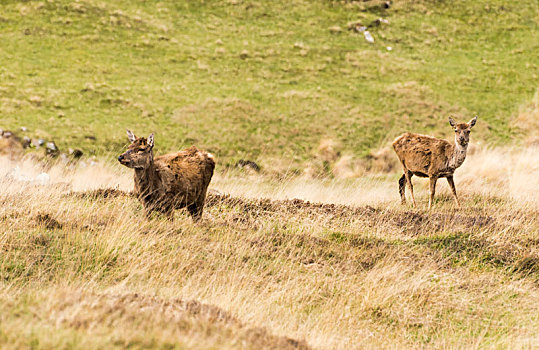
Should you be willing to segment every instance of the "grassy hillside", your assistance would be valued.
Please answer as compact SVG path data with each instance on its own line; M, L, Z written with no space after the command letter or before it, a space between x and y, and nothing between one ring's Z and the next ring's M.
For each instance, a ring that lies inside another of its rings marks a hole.
M270 167L276 158L283 159L290 168L304 164L323 139L336 140L343 152L362 158L405 130L415 130L441 136L451 134L446 120L448 113L467 120L474 114L481 116L474 137L495 145L509 142L516 136L512 121L521 105L531 99L537 87L538 64L536 60L539 13L536 1L394 1L390 9L382 9L377 1L357 2L321 1L138 1L53 1L2 1L0 5L0 126L5 129L29 128L28 135L54 139L62 149L81 148L88 154L112 156L125 144L125 127L141 134L155 132L160 150L166 151L196 144L217 154L222 164L232 163L241 158L249 158ZM375 38L374 44L369 44L361 34L347 29L348 24L355 22L368 26L380 17L390 21L368 29Z
M426 213L426 183L417 181L416 194L420 207L416 210L399 204L396 182L355 180L351 183L315 180L301 184L292 182L268 183L263 178L247 179L217 175L211 186L234 196L210 195L202 223L195 225L184 211L178 211L174 223L160 216L146 221L138 202L121 190L131 188L130 176L105 167L87 167L66 173L60 167L48 170L58 185L42 186L0 180L0 349L153 349L257 349L532 348L538 343L539 259L538 191L526 191L539 185L539 167L525 173L532 163L538 164L539 153L491 153L472 156L466 175L457 178L464 209L455 209L447 185L440 184L435 210ZM281 198L283 194L326 203L315 204L299 200L268 200L259 196ZM3 158L0 175L11 167ZM28 167L21 163L21 171L31 171ZM497 177L498 171L512 176ZM348 202L357 206L331 204ZM491 162L500 168L492 171ZM103 186L109 190L91 190Z

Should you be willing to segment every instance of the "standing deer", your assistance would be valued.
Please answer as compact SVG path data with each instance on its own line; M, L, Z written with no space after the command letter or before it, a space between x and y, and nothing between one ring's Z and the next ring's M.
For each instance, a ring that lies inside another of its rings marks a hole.
M207 189L212 177L215 165L214 159L211 154L201 151L193 146L182 151L164 155L154 158L153 154L154 138L153 133L147 138L137 138L129 129L127 133L130 144L127 151L119 156L118 160L121 164L134 169L135 193L144 206L147 217L153 211L161 212L172 218L174 210L186 207L194 221L198 221L202 215Z
M403 167L403 174L399 181L399 191L403 205L406 203L405 190L405 185L408 184L412 199L412 203L414 207L416 206L411 179L413 175L421 177L429 177L430 181L430 195L428 209L432 207L436 184L438 178L447 178L448 183L451 188L457 206L460 207L453 179L453 175L456 169L462 165L465 159L470 135L471 128L476 124L477 116L466 123L457 123L450 117L449 122L455 133L455 142L453 144L445 140L423 135L411 133L406 133L396 138L393 143L393 147Z

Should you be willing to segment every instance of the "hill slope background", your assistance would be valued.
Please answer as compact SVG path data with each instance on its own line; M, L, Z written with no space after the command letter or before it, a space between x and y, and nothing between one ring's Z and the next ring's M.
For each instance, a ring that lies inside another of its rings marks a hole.
M447 115L466 120L477 114L480 121L472 138L494 145L505 144L519 138L519 128L514 122L522 105L528 103L536 92L539 69L536 57L539 14L536 1L394 1L389 9L384 9L381 1L184 1L54 1L2 1L0 18L0 114L3 129L28 128L30 136L54 139L61 149L80 148L87 154L111 156L125 145L125 128L132 128L138 135L155 132L160 150L164 152L195 144L215 153L222 164L232 164L240 158L252 159L269 168L279 159L283 166L293 170L305 165L324 139L334 140L341 152L360 159L374 153L403 131L414 131L450 137ZM349 29L366 25L376 41L370 45L361 33Z

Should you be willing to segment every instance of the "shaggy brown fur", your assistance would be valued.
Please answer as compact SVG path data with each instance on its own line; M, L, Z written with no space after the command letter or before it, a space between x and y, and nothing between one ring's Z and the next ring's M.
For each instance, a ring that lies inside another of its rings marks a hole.
M174 209L187 208L194 221L200 220L202 214L208 186L211 180L215 165L214 159L211 154L201 151L193 146L182 151L153 158L153 133L148 139L136 137L128 130L128 136L131 143L127 151L118 157L120 163L135 170L135 193L144 205L147 215L154 211L164 213L172 218Z
M464 162L469 141L470 130L476 124L477 116L468 123L461 123L457 124L453 119L449 118L450 125L454 128L455 134L455 142L451 143L447 141L424 135L410 133L406 133L396 138L393 143L393 147L403 167L404 174L399 180L399 190L403 205L406 201L405 194L405 185L408 184L412 199L413 206L416 206L411 178L414 175L421 177L429 177L430 181L430 188L429 209L431 208L435 192L436 181L439 178L445 177L450 185L456 204L460 207L453 179L454 171Z

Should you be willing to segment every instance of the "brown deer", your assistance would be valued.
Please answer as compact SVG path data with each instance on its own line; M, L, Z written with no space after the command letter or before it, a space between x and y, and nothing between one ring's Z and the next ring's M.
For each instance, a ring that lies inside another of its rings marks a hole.
M457 123L450 117L449 122L453 128L455 133L455 140L454 144L442 139L439 139L429 136L411 133L406 133L396 138L393 143L393 147L403 167L403 174L399 181L399 191L403 205L406 203L405 190L405 185L408 184L412 199L412 203L414 207L416 206L411 179L413 175L421 177L428 177L430 180L430 195L428 209L432 207L437 179L445 177L451 189L457 206L460 207L453 179L453 175L456 169L462 165L465 159L470 135L471 128L476 124L477 116L466 123Z
M174 209L187 208L194 221L198 221L202 215L207 189L213 175L215 164L213 155L199 150L194 146L178 152L164 155L153 158L154 137L152 133L148 138L138 138L128 129L127 134L131 143L126 152L117 157L121 164L134 169L135 194L143 204L148 217L152 211L164 213L173 219Z

